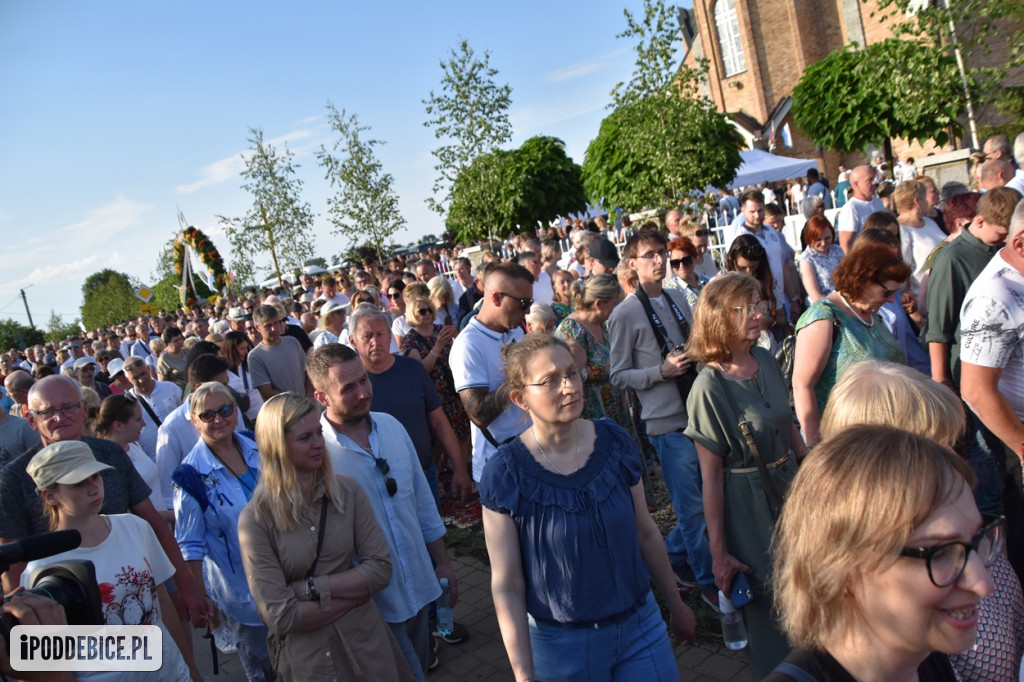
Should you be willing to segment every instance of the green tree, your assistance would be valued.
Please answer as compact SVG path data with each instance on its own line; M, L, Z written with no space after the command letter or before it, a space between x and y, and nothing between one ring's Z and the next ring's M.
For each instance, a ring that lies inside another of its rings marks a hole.
M134 293L139 283L123 273L108 268L88 276L82 286L83 302L81 309L82 323L90 330L116 323L124 322L141 314L140 301Z
M273 274L278 277L287 270L298 267L314 254L312 226L314 215L309 204L301 200L302 181L296 175L297 164L293 162L293 153L285 146L282 153L264 139L260 128L251 128L249 142L252 148L243 156L245 167L241 174L243 181L242 188L254 197L253 207L241 219L218 216L230 241L232 250L232 269L235 274L235 281L242 285L255 283L258 275L266 269L258 265L257 259L265 253L270 255Z
M407 224L400 213L392 175L385 172L374 151L375 147L383 143L379 140L363 138L361 134L369 130L368 126L360 126L356 114L346 115L345 109L340 112L331 104L327 103L329 126L340 136L333 146L335 152L342 150L342 157L334 156L323 145L317 153L317 157L332 188L337 188L337 193L327 199L329 217L334 227L334 234L344 236L354 243L361 240L372 244L380 261L393 244L393 236Z
M591 203L613 208L663 207L676 204L685 193L711 185L723 186L732 180L741 162L739 152L744 146L743 139L725 115L717 112L709 98L701 94L700 83L706 72L706 63L694 68L676 65L680 41L676 7L665 5L664 0L645 0L643 17L639 21L625 9L627 29L616 37L633 39L636 62L630 81L617 84L612 93L614 111L602 122L598 136L588 145L582 169L584 190Z
M890 38L861 49L854 44L835 50L822 60L807 67L793 93L792 112L795 124L818 145L842 152L860 151L870 144L883 143L888 164L892 168L892 138L923 141L934 139L940 146L949 140L948 129L959 130L957 118L963 104L963 94L958 85L955 60L941 48L929 46L919 41ZM904 65L900 69L892 68L894 64Z
M0 320L0 350L5 352L9 349L14 348L23 349L29 346L44 343L47 339L42 331L22 324L12 319Z
M457 178L453 189L451 206L446 221L446 228L457 240L475 241L494 236L504 237L522 228L535 226L539 222L547 222L561 215L584 210L586 206L580 168L566 155L563 141L553 137L537 136L526 141L520 148L511 151L495 150L476 159Z
M428 98L423 101L429 118L423 125L433 129L435 138L444 142L432 152L437 160L435 167L438 175L433 187L435 196L427 199L428 206L443 216L451 203L454 184L459 173L479 157L497 148L511 139L512 128L508 113L511 102L511 88L508 84L498 85L495 81L498 71L490 66L490 53L486 50L481 61L466 40L462 40L457 51L451 49L448 60L440 62L443 75L439 93L431 90ZM436 200L438 193L443 198Z
M49 342L56 342L61 341L69 336L80 332L79 323L78 319L69 323L65 323L61 315L51 310L47 325L47 331L45 335L45 340Z

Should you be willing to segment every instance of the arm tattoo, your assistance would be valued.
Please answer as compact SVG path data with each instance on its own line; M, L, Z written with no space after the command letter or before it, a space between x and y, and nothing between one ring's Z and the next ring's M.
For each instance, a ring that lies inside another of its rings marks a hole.
M473 387L460 390L459 395L470 419L481 428L486 427L496 419L509 405L509 393L503 387L492 393L485 387Z

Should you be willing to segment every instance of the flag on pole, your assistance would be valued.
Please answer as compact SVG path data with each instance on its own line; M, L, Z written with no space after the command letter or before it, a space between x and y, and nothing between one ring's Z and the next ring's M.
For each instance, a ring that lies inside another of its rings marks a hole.
M790 130L789 123L787 123L782 127L781 132L783 142L787 148L793 148L792 139Z

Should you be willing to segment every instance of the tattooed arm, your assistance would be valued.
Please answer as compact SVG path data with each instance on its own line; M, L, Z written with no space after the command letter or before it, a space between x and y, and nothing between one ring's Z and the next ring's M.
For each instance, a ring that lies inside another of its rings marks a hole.
M497 418L509 406L509 398L508 391L503 387L494 392L490 392L488 388L484 386L464 388L458 392L469 418L479 427L485 428Z

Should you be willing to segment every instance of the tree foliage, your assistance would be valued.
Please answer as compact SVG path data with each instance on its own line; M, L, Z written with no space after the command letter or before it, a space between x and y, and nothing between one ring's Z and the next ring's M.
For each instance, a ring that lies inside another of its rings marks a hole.
M23 349L29 346L44 343L47 339L42 331L22 324L12 319L0 320L0 348L4 351L13 348Z
M453 187L452 202L446 221L446 228L457 240L476 241L488 236L504 237L523 228L586 208L579 166L566 155L563 141L553 137L537 136L526 141L520 148L511 151L495 150L476 159L459 174Z
M340 136L333 146L333 152L343 151L341 156L335 156L322 145L317 157L332 188L337 188L337 193L327 199L329 217L334 227L334 233L348 238L351 242L366 241L373 246L381 261L393 245L393 236L407 224L400 213L392 175L385 172L374 151L375 147L383 143L379 140L364 138L361 134L369 130L368 126L360 126L356 114L346 115L345 109L340 112L329 102L327 106L329 126Z
M918 41L890 38L860 49L854 44L833 51L824 59L807 67L793 93L792 114L795 122L816 144L842 152L860 151L870 144L885 143L891 168L891 139L900 138L922 142L932 138L941 146L949 140L948 128L960 130L956 119L964 102L954 59L941 48L931 47Z
M314 214L309 204L301 200L302 181L296 175L297 164L293 162L293 153L285 146L282 153L263 139L263 131L253 127L250 131L250 150L243 156L245 167L241 174L244 181L241 187L253 196L253 206L242 219L218 216L231 243L232 253L231 268L235 275L235 282L242 285L255 283L258 276L266 270L262 256L269 253L271 260L271 272L276 276L290 269L299 267L314 254L312 226Z
M481 60L466 40L462 40L457 50L451 50L448 59L440 62L443 75L439 92L431 91L427 99L423 100L428 118L423 125L433 129L435 138L444 142L432 152L437 161L435 168L438 174L433 187L434 196L427 199L428 207L442 215L447 212L458 175L476 159L492 151L511 139L512 128L508 113L511 102L511 87L507 84L499 85L494 81L499 72L490 65L490 53L486 50Z
M585 194L592 204L631 209L675 205L684 194L709 184L721 186L731 181L741 162L739 152L744 146L743 139L725 115L715 111L712 101L700 93L700 82L706 72L706 64L696 68L676 66L679 42L676 8L664 4L663 0L645 0L643 17L640 21L625 9L627 29L616 37L635 40L636 64L630 81L617 84L612 93L614 110L602 123L598 136L588 145L582 169Z
M79 332L78 320L69 323L65 323L61 315L51 310L47 323L47 331L45 334L45 340L49 342L57 342Z
M105 269L87 277L82 287L83 301L81 308L81 319L86 328L93 329L129 320L141 314L141 301L134 295L138 283L126 274L110 269Z

